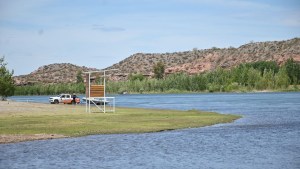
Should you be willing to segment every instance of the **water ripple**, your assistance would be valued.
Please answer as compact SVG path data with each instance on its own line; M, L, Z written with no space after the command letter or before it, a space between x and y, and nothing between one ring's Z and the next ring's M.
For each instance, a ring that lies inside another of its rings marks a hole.
M266 93L244 94L194 94L172 95L133 95L117 96L117 106L130 106L185 110L196 109L229 113L240 114L244 117L233 123L215 125L210 127L186 129L156 133L130 134L96 135L84 137L34 141L12 144L0 144L0 168L54 168L120 168L124 169L157 168L177 169L186 168L205 168L258 169L262 168L275 169L290 168L300 168L300 93Z

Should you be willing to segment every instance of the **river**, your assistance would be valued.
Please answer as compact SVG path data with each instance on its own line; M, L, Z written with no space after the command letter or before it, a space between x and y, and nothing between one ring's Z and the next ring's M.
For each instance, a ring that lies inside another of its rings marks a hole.
M77 138L70 138L34 141L0 145L0 168L107 168L120 168L124 169L147 168L202 168L259 169L263 168L274 169L288 168L293 169L300 168L300 92L292 93L253 93L187 94L164 94L142 95L116 95L116 105L118 106L184 110L195 109L243 115L241 119L229 124L220 124L208 127L187 129L154 133L130 134L96 135ZM48 102L48 96L17 96L9 98L18 101Z

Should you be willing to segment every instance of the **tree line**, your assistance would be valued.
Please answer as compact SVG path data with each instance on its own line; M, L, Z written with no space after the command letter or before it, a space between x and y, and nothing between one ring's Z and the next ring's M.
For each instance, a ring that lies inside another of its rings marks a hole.
M62 93L74 93L78 94L85 93L85 84L83 83L69 83L67 84L40 84L21 86L16 86L14 94L17 95L54 95Z
M127 81L107 81L106 86L106 91L109 93L121 93L125 92L132 93L170 93L193 92L224 92L266 90L278 90L283 91L288 90L291 85L293 86L291 90L299 90L297 85L300 85L300 64L289 58L286 63L280 66L274 61L262 61L242 64L229 70L227 69L219 68L213 71L199 74L191 75L184 73L177 73L164 76L162 73L165 67L160 62L156 69L155 78L151 78L149 79L138 73L136 74L130 74ZM43 84L38 84L31 86L17 86L15 89L15 95L52 95L66 92L69 93L85 93L85 86L81 79L77 79L77 83L69 84L51 84L47 85Z
M194 75L189 75L185 73L175 73L162 78L161 75L155 76L160 78L149 79L145 78L140 74L131 74L128 81L121 81L117 82L109 81L107 84L107 91L111 93L121 93L125 92L132 93L169 93L192 92L222 92L243 91L266 90L288 90L289 85L294 85L296 89L300 82L300 64L291 59L289 59L285 64L280 67L275 61L262 61L242 64L229 70L220 68L213 71Z

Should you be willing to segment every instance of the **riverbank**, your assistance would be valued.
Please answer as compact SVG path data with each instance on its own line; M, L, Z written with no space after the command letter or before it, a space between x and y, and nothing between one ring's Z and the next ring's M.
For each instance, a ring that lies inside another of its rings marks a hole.
M85 106L61 105L56 105L36 103L14 102L0 101L0 143L8 143L44 139L50 139L68 137L76 137L88 135L103 134L141 133L148 132L156 132L170 130L208 126L220 123L228 123L240 118L240 116L232 115L227 115L210 112L192 111L162 110L133 108L117 108L115 113L85 113Z
M127 94L187 94L204 93L202 94L211 93L268 93L287 92L300 92L300 85L290 85L286 88L274 89L260 89L262 90L253 89L243 86L238 87L240 88L229 90L223 90L223 88L219 90L203 90L199 91L183 90L173 89L161 91L162 90L152 91L146 91L142 90L138 91L125 91L127 90L120 92L112 92L108 91L108 94L112 95ZM26 93L28 92L23 93L15 92L15 96L37 96L48 95L52 95L53 96L58 94L56 93L41 93L43 92L37 93ZM85 95L85 93L76 91L78 92L75 93L78 95ZM35 87L33 86L28 86L31 87ZM65 92L60 92L63 93Z

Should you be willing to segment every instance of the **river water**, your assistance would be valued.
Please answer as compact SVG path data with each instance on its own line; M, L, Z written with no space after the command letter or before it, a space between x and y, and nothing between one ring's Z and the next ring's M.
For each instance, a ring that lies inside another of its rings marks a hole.
M226 93L222 94L173 94L151 95L116 95L116 102L117 106L171 109L178 109L182 110L195 109L243 115L241 119L229 124L221 124L208 127L187 129L155 133L131 134L96 135L77 138L70 138L24 142L20 143L0 145L0 168L84 168L120 168L124 169L155 168L168 168L172 169L199 168L262 169L260 168L277 169L287 168L289 169L300 168L300 93L247 93L235 94ZM19 96L10 98L19 101L27 101L47 102L48 96L33 96L29 97Z

